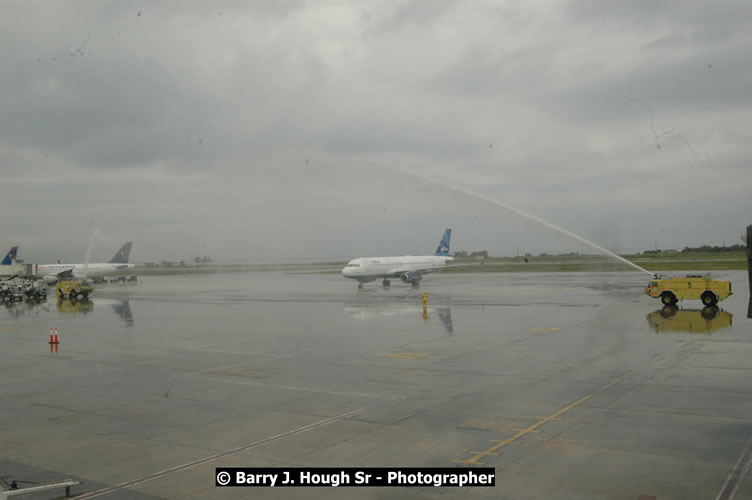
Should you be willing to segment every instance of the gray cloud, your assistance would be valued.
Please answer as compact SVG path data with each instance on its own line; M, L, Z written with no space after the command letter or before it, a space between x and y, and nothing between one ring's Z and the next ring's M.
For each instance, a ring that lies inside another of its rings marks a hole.
M572 2L557 6L533 2L227 2L78 2L62 4L17 1L6 5L0 24L0 160L6 180L0 186L0 204L7 221L1 244L19 244L26 260L79 259L94 228L101 228L94 251L106 259L123 240L135 240L134 258L139 261L210 254L222 259L323 257L430 251L443 227L454 226L457 247L509 254L521 246L540 251L573 250L578 246L516 217L402 172L467 187L545 217L578 233L631 249L711 243L733 242L749 222L750 86L752 82L750 8L742 2L713 5L700 2ZM697 199L723 199L724 204L711 210Z

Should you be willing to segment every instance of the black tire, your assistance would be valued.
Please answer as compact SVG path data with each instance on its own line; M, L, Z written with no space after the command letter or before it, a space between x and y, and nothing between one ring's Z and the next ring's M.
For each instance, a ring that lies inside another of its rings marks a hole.
M72 299L76 299L78 298L78 294L77 290L73 289L72 289L69 294L69 297Z
M704 305L707 306L711 306L716 305L718 301L714 293L713 293L709 291L705 291L701 296L701 300Z
M675 305L677 302L676 296L671 292L664 292L661 296L661 302L665 305Z

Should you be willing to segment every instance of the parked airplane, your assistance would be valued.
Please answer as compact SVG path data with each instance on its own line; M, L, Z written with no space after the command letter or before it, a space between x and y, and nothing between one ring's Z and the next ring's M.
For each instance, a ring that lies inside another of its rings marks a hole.
M414 286L419 285L423 275L440 269L453 262L454 258L449 256L449 249L451 234L451 228L446 230L434 255L418 256L384 257L365 257L352 260L343 268L342 273L344 277L357 280L361 288L364 283L374 281L381 278L384 286L390 286L390 278L399 278L406 283L410 283Z
M60 278L102 276L116 273L118 271L133 268L135 264L129 264L128 262L132 245L130 241L124 244L108 263L71 264L57 264L41 265L37 266L37 276L42 277L47 284L54 284Z
M13 246L10 250L5 256L5 257L0 264L1 265L12 265L13 262L16 258L18 246Z

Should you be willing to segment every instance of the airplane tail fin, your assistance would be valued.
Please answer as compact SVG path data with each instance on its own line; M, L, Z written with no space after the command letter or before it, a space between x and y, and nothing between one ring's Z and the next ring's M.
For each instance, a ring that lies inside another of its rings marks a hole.
M125 243L113 257L108 263L113 263L124 264L128 263L132 245L131 241Z
M1 265L11 265L16 258L18 246L13 246L5 257L0 264Z
M435 255L438 256L449 256L449 251L451 235L451 228L447 228L445 231L443 236L436 250Z

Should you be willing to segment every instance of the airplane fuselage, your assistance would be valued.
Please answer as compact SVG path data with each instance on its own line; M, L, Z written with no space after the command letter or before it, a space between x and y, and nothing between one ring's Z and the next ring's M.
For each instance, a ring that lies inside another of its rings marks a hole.
M89 277L106 275L133 268L135 264L119 263L91 263L87 265L83 264L59 264L37 265L37 276L42 277L52 275L56 275L62 272L70 271L75 276L84 276Z
M426 255L427 256L371 257L365 257L352 260L343 268L342 273L344 277L356 280L362 283L373 281L378 279L401 278L408 282L411 275L417 276L419 280L421 275L441 269L454 261L454 257Z

